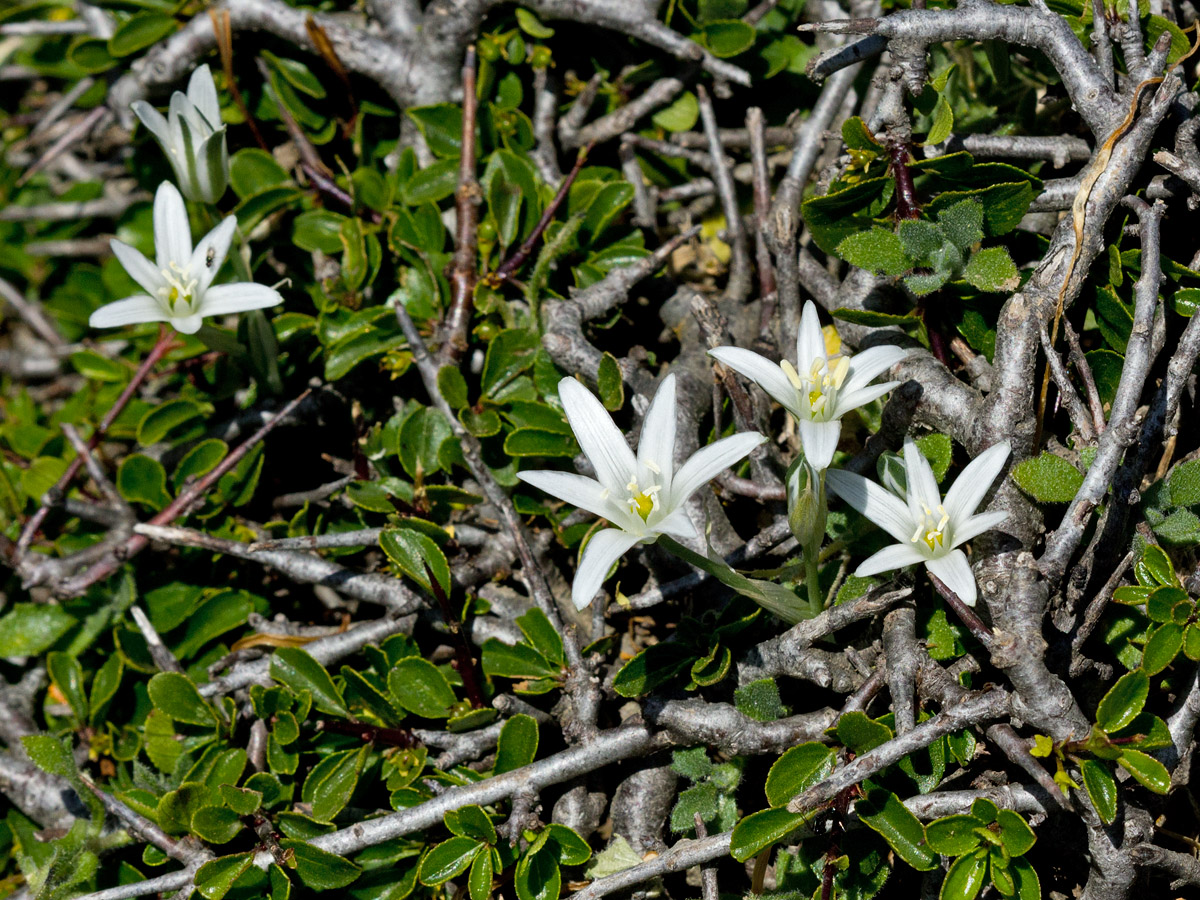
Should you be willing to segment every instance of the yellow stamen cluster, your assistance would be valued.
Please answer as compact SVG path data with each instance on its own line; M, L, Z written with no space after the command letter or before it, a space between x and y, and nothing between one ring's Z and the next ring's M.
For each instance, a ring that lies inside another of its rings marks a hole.
M949 516L943 505L938 505L935 510L922 503L925 516L923 521L918 524L911 539L912 544L922 539L930 550L935 552L944 548L945 532L946 527L949 522Z
M842 356L830 368L828 359L819 358L814 360L808 373L802 376L789 361L784 360L779 364L797 392L807 395L807 400L812 417L818 419L832 411L837 391L841 389L848 375L850 367L849 358Z
M653 485L641 491L636 478L627 485L627 489L630 493L628 502L631 511L637 514L645 522L653 510L660 487L659 485Z
M175 313L178 304L182 303L190 311L194 292L198 284L198 279L191 277L189 270L180 266L177 262L172 261L167 269L162 270L162 275L168 284L159 290L160 297L167 303L170 310Z

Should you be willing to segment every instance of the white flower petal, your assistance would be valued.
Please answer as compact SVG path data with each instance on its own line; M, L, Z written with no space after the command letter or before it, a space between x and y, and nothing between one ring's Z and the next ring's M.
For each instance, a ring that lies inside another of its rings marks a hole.
M818 471L827 469L832 462L840 438L841 422L837 418L822 422L799 418L797 422L801 438L805 459Z
M190 225L184 201L178 190L169 182L164 181L158 188L155 196L153 220L158 269L167 270L172 262L182 269L189 264L192 251Z
M102 306L93 312L89 319L89 326L99 328L114 327L137 323L167 321L168 317L165 310L153 297L146 295L136 295L131 297Z
M169 155L169 147L171 138L169 125L165 117L154 107L145 101L139 100L131 104L131 109L146 128L153 134L165 153Z
M954 550L949 553L934 559L926 560L925 564L929 571L936 576L968 606L975 606L977 598L977 585L966 556L961 550Z
M199 199L213 205L223 196L228 182L229 161L224 128L204 138L197 149L197 156L195 165L196 191Z
M722 471L742 459L767 439L757 432L743 432L719 440L699 450L688 459L675 474L668 507L682 507L694 492Z
M879 551L863 561L855 571L856 576L865 577L906 567L926 560L925 556L912 543L891 545Z
M190 273L198 282L195 294L203 296L226 258L237 226L237 220L233 215L224 220L198 242L189 262Z
M992 529L1006 521L1008 517L1008 511L995 511L982 513L968 518L963 523L954 525L952 533L952 546L956 547L972 539L976 536Z
M188 315L169 319L171 325L177 331L184 334L194 334L200 329L203 323L203 316L198 313Z
M116 239L111 239L110 244L112 251L128 274L149 294L156 295L165 284L162 274L140 251Z
M254 283L230 283L209 288L203 296L198 315L209 316L236 313L248 310L272 307L282 302L282 296L272 288Z
M655 484L660 485L660 494L669 498L674 467L674 454L676 435L676 392L675 375L669 374L661 381L643 421L637 451L639 485L643 489Z
M922 521L925 507L932 511L942 504L942 497L930 465L911 437L906 436L904 443L904 458L907 486L908 506L915 522Z
M943 504L952 521L959 522L964 520L974 512L990 489L993 483L1006 464L1011 449L1008 442L1001 442L990 447L969 463L958 477L947 493Z
M518 472L516 476L523 481L559 499L604 518L609 518L614 504L610 492L596 480L574 473L546 470Z
M900 384L897 380L864 387L848 392L838 393L836 401L836 405L833 415L838 418L868 403L887 393Z
M815 304L810 299L804 305L797 337L797 370L805 376L810 370L814 361L827 359L824 337Z
M219 128L221 123L219 101L213 78L208 65L204 64L197 68L193 73L189 81L187 92L187 98L213 129Z
M564 378L559 385L559 395L564 411L577 440L596 472L598 480L615 494L625 495L627 485L637 472L636 458L626 443L622 434L598 399L574 378Z
M797 412L799 405L799 397L798 392L779 365L752 351L735 347L719 347L709 351L709 355L724 365L758 384L771 397L800 418Z
M633 546L638 542L639 538L618 529L605 529L595 534L587 543L577 570L572 587L572 600L577 609L582 609L590 604L600 589L607 574L612 565Z
M882 487L856 474L835 469L826 472L826 485L853 508L880 527L901 543L909 543L916 524L902 501Z
M690 541L700 539L700 534L695 525L687 514L685 508L679 507L654 526L654 531L666 534L683 541Z
M908 355L909 351L904 348L888 345L872 347L854 355L850 360L850 370L843 388L846 392L853 392L865 386L876 377L897 363Z

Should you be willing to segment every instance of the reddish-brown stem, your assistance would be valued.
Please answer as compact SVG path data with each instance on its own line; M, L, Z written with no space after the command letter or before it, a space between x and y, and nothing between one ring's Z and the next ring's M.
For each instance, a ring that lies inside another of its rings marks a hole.
M160 327L159 335L155 345L141 364L131 380L102 419L86 445L90 451L95 449L103 439L111 425L126 407L159 361L174 345L175 331L165 324ZM19 560L27 552L51 508L44 502L27 522L16 544L15 559ZM47 494L52 497L61 496L85 462L81 455L76 455L55 485Z
M960 619L975 636L985 648L991 651L995 644L995 632L983 622L965 602L939 578L930 571L928 574L932 584L954 610Z
M579 153L572 169L563 180L554 197L548 205L531 233L512 256L502 262L493 273L486 277L488 284L495 287L512 278L529 257L545 231L566 198L570 188L586 161L588 155L594 144L589 142Z
M438 601L443 620L452 637L456 655L456 663L455 667L463 681L464 689L473 707L478 709L486 705L476 673L476 661L463 631L461 620L454 610L446 593L427 562L425 568L432 591Z
M456 201L456 242L450 277L452 300L444 324L444 339L439 355L439 364L455 363L465 352L468 345L467 335L473 310L474 293L478 270L478 248L477 243L478 215L481 193L476 174L476 155L475 136L477 112L476 83L476 51L473 45L468 47L462 73L463 106L462 115L462 143Z
M891 166L896 185L896 208L895 217L897 221L919 218L920 208L916 197L912 171L909 165L910 152L907 143L895 143L888 147Z
M191 509L216 482L231 470L311 393L311 389L306 391L290 402L245 441L236 448L208 473L184 488L174 500L148 521L148 525L166 525L187 514ZM143 550L149 543L150 539L140 534L133 534L118 551L104 558L64 585L61 591L65 596L77 594L114 573L124 561Z
M357 737L366 742L379 743L404 748L411 748L419 742L409 729L377 726L366 723L326 719L316 722L318 730Z

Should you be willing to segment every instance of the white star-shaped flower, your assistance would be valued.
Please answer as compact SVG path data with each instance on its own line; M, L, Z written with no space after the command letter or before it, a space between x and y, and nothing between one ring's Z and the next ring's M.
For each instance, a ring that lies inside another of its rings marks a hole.
M894 537L900 543L882 549L864 561L856 571L856 575L867 576L921 562L968 605L975 606L978 588L966 556L958 546L1006 521L1007 511L974 513L1003 468L1010 453L1010 444L1004 442L991 446L965 467L943 499L930 465L911 438L906 436L904 454L907 496L902 500L886 489L858 475L840 470L831 470L826 473L827 486L860 513Z
M645 416L636 456L599 400L573 378L564 378L559 385L559 398L577 440L596 473L595 479L572 473L545 470L517 473L522 480L556 497L608 520L614 527L595 533L587 544L573 582L572 599L578 609L590 605L612 564L637 543L651 544L664 534L687 541L700 537L683 508L696 491L723 470L744 458L767 438L755 432L739 433L702 448L676 469L674 462L676 435L676 396L674 375L667 375L662 381Z
M113 327L142 322L168 322L180 333L191 334L199 330L204 317L269 307L282 302L282 296L274 288L252 283L235 283L211 286L212 281L226 257L237 226L235 217L226 218L193 248L187 211L179 191L169 182L162 182L156 193L153 215L156 262L152 262L136 249L115 239L111 241L112 250L128 273L147 292L99 307L89 319L91 327Z
M208 65L202 65L192 73L186 94L176 91L171 98L167 118L145 101L135 101L130 107L140 120L152 133L170 162L182 192L190 200L215 204L226 191L229 174L229 159L226 141L226 126L222 123L216 88Z
M840 438L842 417L847 413L881 396L900 383L893 382L871 385L871 381L907 355L907 349L891 346L873 347L853 356L828 354L815 305L809 300L804 306L797 338L797 368L786 359L777 364L754 352L736 347L719 347L708 352L717 360L755 382L794 416L797 421L806 459L818 471L826 469L831 463Z

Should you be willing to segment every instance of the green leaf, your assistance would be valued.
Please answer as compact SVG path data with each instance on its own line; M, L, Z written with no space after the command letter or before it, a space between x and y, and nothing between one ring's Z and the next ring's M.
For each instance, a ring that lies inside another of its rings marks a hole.
M299 648L285 647L277 650L271 659L270 666L272 678L296 692L306 690L311 693L314 707L323 712L344 718L349 716L341 693L326 669L306 651Z
M139 454L133 454L126 457L119 466L116 481L117 490L126 501L143 503L156 510L160 510L170 502L171 498L166 489L166 472L161 463L147 456Z
M478 842L490 844L495 844L497 840L497 835L494 825L486 812L479 805L467 805L455 810L447 811L444 817L444 824L453 834L470 838Z
M922 454L930 464L936 479L940 483L945 476L953 460L953 449L951 440L948 436L938 433L933 433L917 439L916 444Z
M1200 504L1200 460L1189 460L1177 466L1172 470L1167 483L1172 505L1178 507L1189 506Z
M785 838L811 817L803 813L792 813L783 807L759 811L744 818L734 827L731 839L731 854L738 862L745 862L762 851Z
M899 237L891 231L875 226L871 230L850 235L837 246L836 253L850 264L874 273L882 273L889 276L900 276L913 268L912 262L905 254Z
M271 154L257 147L246 147L233 154L230 159L229 182L240 199L245 199L258 193L264 189L287 183L289 179L287 172L275 160Z
M457 104L444 103L428 106L408 108L405 113L417 126L435 156L455 160L461 155L462 141L462 110ZM418 205L411 201L408 205Z
M1179 587L1179 581L1174 566L1166 552L1156 545L1147 543L1143 550L1138 569L1139 579L1143 584L1148 584L1152 581L1163 586ZM1143 570L1149 580L1141 580Z
M116 61L108 49L108 43L105 39L84 37L80 36L73 40L67 51L67 59L80 68L85 74L95 74L106 71L115 65Z
M319 251L328 254L335 254L342 250L341 237L341 228L346 217L328 210L316 209L306 211L298 215L293 223L293 242L299 248L308 252Z
M599 363L597 380L599 396L605 408L611 411L619 410L624 404L624 395L622 374L616 358L610 353L604 352Z
M48 773L74 781L78 781L78 773L70 751L63 741L50 735L36 734L22 737L21 741L26 753L39 768Z
M561 637L546 615L538 607L534 607L517 618L516 623L528 642L548 661L561 667L566 665L566 661Z
M126 366L116 360L109 359L89 350L84 350L70 354L69 361L71 365L78 373L91 380L109 383L124 383L129 379L130 371Z
M188 618L185 636L174 648L177 658L188 659L210 641L230 630L244 624L254 607L250 596L240 591L226 591L205 602Z
M775 721L788 715L788 711L781 701L778 686L773 678L764 678L747 684L737 689L734 695L734 703L739 712L756 721L763 722Z
M242 788L226 783L222 783L217 786L222 799L228 807L238 815L248 816L256 812L262 805L263 795L260 791Z
M954 203L938 212L938 225L947 238L961 251L965 251L970 247L982 240L984 236L983 226L985 213L984 204L980 199L973 197Z
M909 219L900 221L897 230L903 252L906 256L915 261L922 261L941 248L946 240L940 228L931 222L918 219Z
M671 132L682 132L691 130L696 124L699 118L699 105L694 92L686 91L676 98L673 103L657 111L652 117L652 121L655 126Z
M950 279L952 273L949 269L926 274L915 274L907 276L904 280L906 285L915 296L924 296L938 290L946 284Z
M670 827L677 833L690 832L695 826L695 815L699 815L702 821L710 822L718 815L718 793L717 786L709 782L705 782L686 789L679 793L670 817Z
M543 457L547 458L560 457L573 457L580 452L578 445L572 435L565 435L561 433L533 428L519 428L512 431L506 438L504 444L504 452L512 457Z
M528 715L516 714L506 721L501 730L497 745L496 760L492 774L497 775L518 769L531 763L536 756L539 735L537 721Z
M304 801L311 804L313 818L321 822L332 822L337 815L349 803L371 749L367 743L363 746L333 753L327 756L315 765L305 780L302 795Z
M77 659L69 653L54 652L47 655L46 668L54 684L67 701L77 722L81 724L87 721L88 711L88 704L83 688L83 671Z
M1010 856L1022 856L1030 850L1036 841L1036 836L1024 818L1017 813L1007 809L1000 809L997 814L997 822L1000 827L1000 834L1001 844Z
M789 749L772 765L768 773L765 786L766 797L772 807L782 807L798 794L827 777L833 770L836 760L836 752L820 743L810 742Z
M484 643L481 656L481 664L486 674L515 679L537 679L556 674L556 670L549 664L543 655L525 644L507 645L494 637Z
M934 109L932 122L924 143L928 145L936 145L941 143L949 137L953 129L954 119L953 109L944 95L939 95Z
M983 823L973 815L953 815L935 820L926 826L926 838L929 846L934 852L944 856L958 857L969 853L979 845L981 839L977 831Z
M1195 623L1191 623L1186 627L1183 648L1185 654L1190 660L1195 661L1200 660L1200 624Z
M307 886L317 891L341 889L356 880L361 870L359 866L340 856L314 847L306 841L294 840L284 840L279 843L286 850L292 850L297 871L302 882Z
M518 900L557 900L561 892L561 874L557 860L551 848L544 846L540 850L529 852L519 860L515 870L513 881Z
M1184 631L1182 626L1173 622L1169 622L1157 628L1151 635L1144 649L1142 667L1147 675L1154 675L1160 672L1173 662L1182 647Z
M848 149L857 150L865 150L880 152L882 148L875 138L864 120L858 116L853 116L844 121L842 128L843 141Z
M583 223L583 229L590 234L593 243L631 202L634 195L634 187L624 181L607 184L597 192L587 209Z
M1097 813L1105 824L1110 824L1115 820L1117 813L1117 785L1107 765L1103 762L1092 758L1081 761L1080 768L1085 788Z
M878 328L896 326L907 329L915 328L921 325L921 320L914 315L909 314L899 315L868 310L846 308L842 307L831 311L832 318L872 328Z
M37 656L56 644L76 623L76 619L58 605L27 603L15 603L7 614L0 618L0 633L5 636L0 648L0 657Z
M459 164L457 158L440 160L415 172L403 186L401 190L402 200L409 206L419 206L426 203L436 203L453 195L457 187L458 169Z
M210 705L205 701L189 678L182 674L174 672L160 672L151 679L148 686L148 694L153 705L174 720L194 725L211 727L217 725L218 719Z
M486 847L480 847L473 860L468 878L468 891L470 900L488 900L492 895L492 889L494 874L492 851Z
M108 43L108 51L115 57L125 57L156 43L176 30L177 24L173 16L152 12L143 12L134 15L117 27Z
M241 853L210 860L203 864L196 872L195 883L198 893L207 900L221 900L231 888L236 880L253 865L254 853Z
M893 736L892 730L885 725L872 719L859 710L843 714L838 721L836 728L837 739L858 756L890 740Z
M987 862L988 858L986 849L969 855L960 857L948 870L939 895L939 900L974 900L981 889L988 869Z
M445 677L434 665L418 657L410 657L400 661L388 674L388 686L398 703L407 710L419 716L432 719L447 718L453 705L458 701Z
M1039 900L1043 897L1039 877L1029 862L1023 858L1011 860L1009 864L1010 870L1016 883L1016 894L1017 900Z
M733 19L708 22L701 31L699 40L715 57L724 58L736 56L753 46L756 34L754 27L742 21Z
M1154 534L1164 543L1170 546L1182 547L1195 545L1200 543L1200 519L1188 509L1179 509L1172 513L1165 519L1153 527Z
M533 13L523 8L517 8L515 12L518 25L524 32L535 38L544 39L552 37L555 33L554 29L541 23ZM472 900L477 900L473 896Z
M1124 768L1141 784L1155 793L1164 794L1168 793L1171 784L1170 775L1164 765L1156 759L1141 751L1130 749L1124 749L1116 761Z
M925 839L925 829L916 817L893 792L879 788L868 790L867 796L856 804L857 814L864 823L883 837L901 859L919 871L929 871L938 865L937 855L928 846Z
M1141 712L1148 695L1149 679L1144 671L1136 670L1127 673L1120 678L1099 702L1096 715L1097 724L1106 732L1111 734L1126 726Z
M963 278L971 285L981 290L991 292L1000 292L1016 290L1020 282L1019 273L1006 247L991 247L980 250L971 256L963 272Z
M697 654L675 641L667 641L651 646L640 652L619 670L613 681L613 689L622 697L637 697L648 693L669 681L695 660Z
M119 653L112 653L96 673L93 679L89 699L87 721L94 727L104 721L111 704L121 684L124 666Z
M549 823L544 832L549 843L557 850L559 863L563 865L581 865L589 860L591 856L591 848L583 838L573 829L559 823Z
M220 806L205 806L195 811L192 816L189 830L203 841L213 844L224 844L232 840L242 831L244 826L238 815L233 810Z
M448 562L441 548L427 535L412 528L404 527L386 530L380 534L380 545L388 557L402 572L428 592L434 591L425 565L432 571L443 592L449 597L451 590L451 576Z
M1070 463L1064 459L1048 452L1043 452L1040 456L1020 462L1012 469L1012 476L1020 488L1040 502L1047 503L1066 503L1072 501L1083 482L1083 475Z
M468 390L466 382L459 368L453 365L447 365L439 369L437 381L439 389L449 405L456 410L468 405Z

